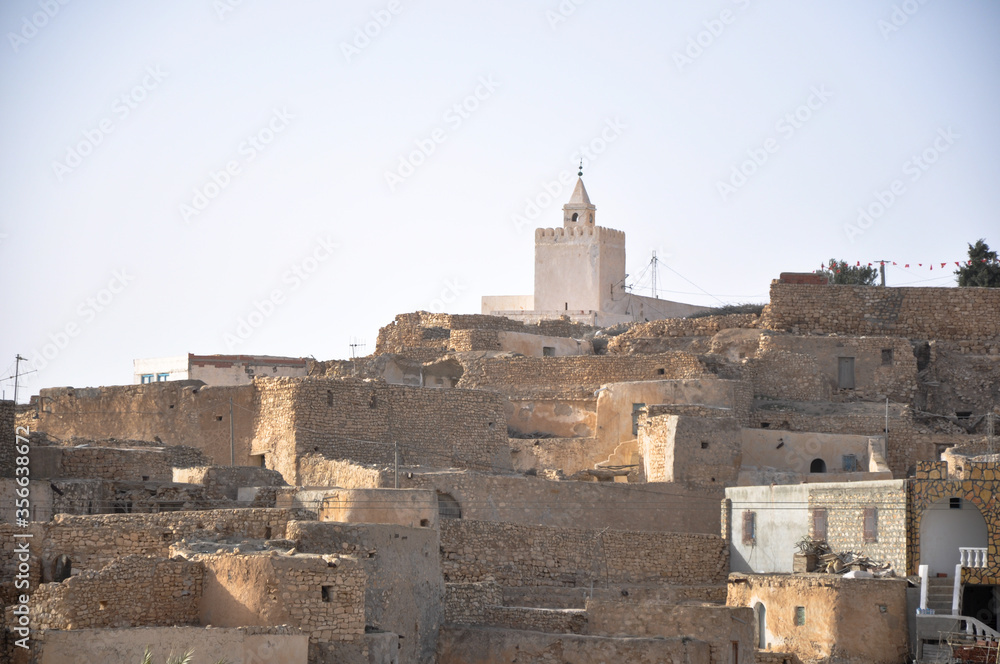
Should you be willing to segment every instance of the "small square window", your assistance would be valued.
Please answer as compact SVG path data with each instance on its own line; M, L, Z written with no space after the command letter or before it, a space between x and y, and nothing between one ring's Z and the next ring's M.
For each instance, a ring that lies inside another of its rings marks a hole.
M701 449L708 449L709 447L709 443L705 441L702 441L700 445L701 445Z
M553 347L544 346L542 349L542 353L544 357L555 357L555 348Z
M168 380L170 374L168 373L158 373L156 377L156 381L159 382L164 382Z
M953 497L949 499L949 509L962 509L962 499L957 497Z
M216 421L221 421L223 420L223 416L216 416Z
M154 376L153 374L145 374L141 376L141 384L145 384L153 382Z

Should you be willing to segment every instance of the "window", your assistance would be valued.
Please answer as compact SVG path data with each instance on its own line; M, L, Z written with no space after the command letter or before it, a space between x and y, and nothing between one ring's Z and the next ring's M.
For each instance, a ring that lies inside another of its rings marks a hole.
M334 591L334 586L327 586L323 585L325 586L321 586L321 596L322 602L327 603L331 602L333 597Z
M644 403L632 403L632 433L634 436L638 436L639 420L642 410L647 405Z
M144 384L153 382L154 375L152 374L143 374L141 377L141 383Z
M962 509L962 499L957 497L953 497L949 499L949 509Z
M864 536L864 543L874 543L878 542L878 513L877 508L873 507L864 508L863 516Z
M702 441L700 445L701 445L701 449L708 449L709 447L709 442L703 441Z
M555 347L544 346L542 349L542 355L545 357L555 357Z
M438 492L437 496L439 513L439 518L450 518L461 519L461 510L460 505L454 497L446 493Z
M168 373L158 373L156 376L156 381L159 382L164 382L168 380L170 374Z
M794 624L797 626L804 626L806 617L805 611L805 607L801 606L795 606Z
M814 508L812 512L813 531L812 538L815 540L827 541L827 525L828 517L826 508Z
M571 216L571 221L575 222L578 221L579 216L578 213L573 213L572 218Z
M745 511L743 514L743 525L742 540L744 544L756 544L756 513L752 511Z
M893 363L893 349L882 349L881 354L882 366L891 366Z
M841 389L855 389L855 357L840 357L838 360L838 387Z
M853 454L842 455L842 465L844 472L858 472L858 463L857 456Z

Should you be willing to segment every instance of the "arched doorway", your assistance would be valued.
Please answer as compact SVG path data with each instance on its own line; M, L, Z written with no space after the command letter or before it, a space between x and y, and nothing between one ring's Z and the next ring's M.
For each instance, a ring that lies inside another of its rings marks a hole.
M758 642L757 647L762 650L767 648L766 637L766 609L762 602L757 602L754 607L754 611L757 619L757 624Z
M437 494L439 514L439 518L449 518L460 519L462 515L460 504L453 496L447 493L439 491Z
M987 524L978 508L968 501L957 497L940 499L924 509L919 525L919 564L929 566L930 576L945 572L951 578L954 574L955 567L960 561L959 547L986 547L988 543Z
M811 462L810 467L810 473L826 473L826 465L824 459L816 458Z

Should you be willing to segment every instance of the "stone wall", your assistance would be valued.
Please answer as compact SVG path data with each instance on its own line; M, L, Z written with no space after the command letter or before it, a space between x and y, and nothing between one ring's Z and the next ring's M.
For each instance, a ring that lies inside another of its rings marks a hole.
M249 625L289 624L308 634L311 642L360 642L365 632L365 594L367 575L363 564L354 558L316 555L281 555L269 552L248 554L201 554L193 558L205 568L204 592L201 601L200 619L202 623L226 627Z
M652 355L612 355L533 358L525 357L499 357L472 359L465 362L465 371L457 387L497 391L511 396L590 397L602 384L618 382L691 378L704 375L709 372L695 356L680 352Z
M487 624L487 616L490 608L503 605L503 590L494 580L490 579L481 582L465 583L445 583L444 614L444 622L448 624L479 625Z
M906 579L848 579L830 574L758 575L731 574L729 580L728 605L753 608L758 617L763 605L767 650L793 654L805 661L834 661L846 664L897 664L905 660L908 653L908 638L906 593L907 583Z
M576 664L604 664L612 662L627 662L637 664L670 663L707 664L711 662L709 643L688 638L621 638L566 634L553 634L529 631L471 626L450 626L442 629L437 660L438 664L504 664L515 661L521 664L552 664L556 662L572 662Z
M287 485L278 471L268 469L243 466L201 466L173 470L172 477L174 482L194 484L201 485L232 500L236 500L238 496L238 488L243 487L274 487Z
M890 563L898 576L905 576L907 568L907 493L904 481L887 482L860 482L836 485L815 485L809 489L809 505L811 512L818 508L826 509L827 518L827 541L832 550L839 553L849 551L861 553L877 561ZM865 536L865 515L867 510L874 510L876 530L874 538Z
M758 316L754 314L733 314L735 315L707 316L696 318L670 318L632 325L627 331L612 338L608 344L608 353L613 354L625 354L644 351L650 347L650 341L655 341L662 338L711 337L723 330L743 328L753 329L757 327Z
M433 489L456 499L463 519L510 522L555 527L610 528L640 531L719 534L719 495L715 492L667 483L646 483L640 484L601 482L556 481L516 475L493 475L470 472L405 473L401 471L400 487ZM386 486L393 486L390 473Z
M838 433L869 436L882 436L886 426L885 405L874 403L856 403L830 404L802 402L760 400L755 402L750 421L752 427L826 433ZM895 477L905 477L911 475L917 461L936 459L936 453L933 443L915 438L918 428L914 422L911 408L898 404L889 404L889 429L886 460Z
M834 285L821 286L784 284L773 281L770 290L770 303L762 317L761 326L770 329L806 333L814 332L856 335L890 335L912 339L985 340L995 339L1000 328L1000 290L993 288L887 288L864 286Z
M917 365L911 345L906 339L886 336L860 337L831 336L827 337L780 335L762 334L756 356L747 360L743 375L753 383L755 396L774 399L841 401L858 399L883 401L887 395L892 402L911 403L917 392ZM854 358L854 389L839 389L838 362L841 357Z
M74 629L180 625L197 624L204 570L200 564L163 558L129 555L118 558L100 570L87 570L60 583L43 584L32 594L33 627L37 629Z
M736 418L718 415L729 410L697 406L667 405L663 406L647 406L645 415L640 418L639 447L647 482L671 482L688 486L721 491L723 487L736 484L741 464L741 428ZM682 415L669 413L692 413Z
M520 525L512 523L446 519L442 521L441 536L442 566L446 582L469 583L493 579L502 586L545 586L568 587L614 584L692 585L722 583L728 571L728 545L718 535L695 535L608 530L591 530Z
M438 631L444 619L444 588L440 563L438 531L430 528L414 528L385 524L353 524L294 521L289 523L287 537L295 541L298 551L306 553L335 553L356 555L365 565L369 580L365 589L364 624L401 635L399 661L432 664Z
M343 381L320 379L279 379L255 380L258 393L256 408L261 414L257 423L253 448L255 453L267 453L268 466L280 472L290 484L301 484L295 458L302 454L318 454L325 458L355 461L361 463L391 465L394 460L394 450L398 449L400 464L468 468L497 471L512 470L502 396L486 392L419 388L360 381Z
M15 405L13 401L5 400L0 400L0 477L14 477L16 464L15 459L17 455L15 449L16 445L15 422Z
M199 381L167 381L149 384L84 388L69 387L42 389L38 397L38 418L32 428L64 442L76 437L92 440L116 439L123 440L133 439L153 442L165 446L186 445L199 448L217 465L229 465L231 460L230 421L230 398L233 405L234 444L236 465L260 465L250 458L250 441L253 428L253 386L206 386Z

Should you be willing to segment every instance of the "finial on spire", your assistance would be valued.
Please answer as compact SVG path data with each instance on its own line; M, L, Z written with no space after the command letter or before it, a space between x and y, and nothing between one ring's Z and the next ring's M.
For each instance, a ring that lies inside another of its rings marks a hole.
M582 177L583 175L583 160L581 157L580 164L578 173L578 177Z

